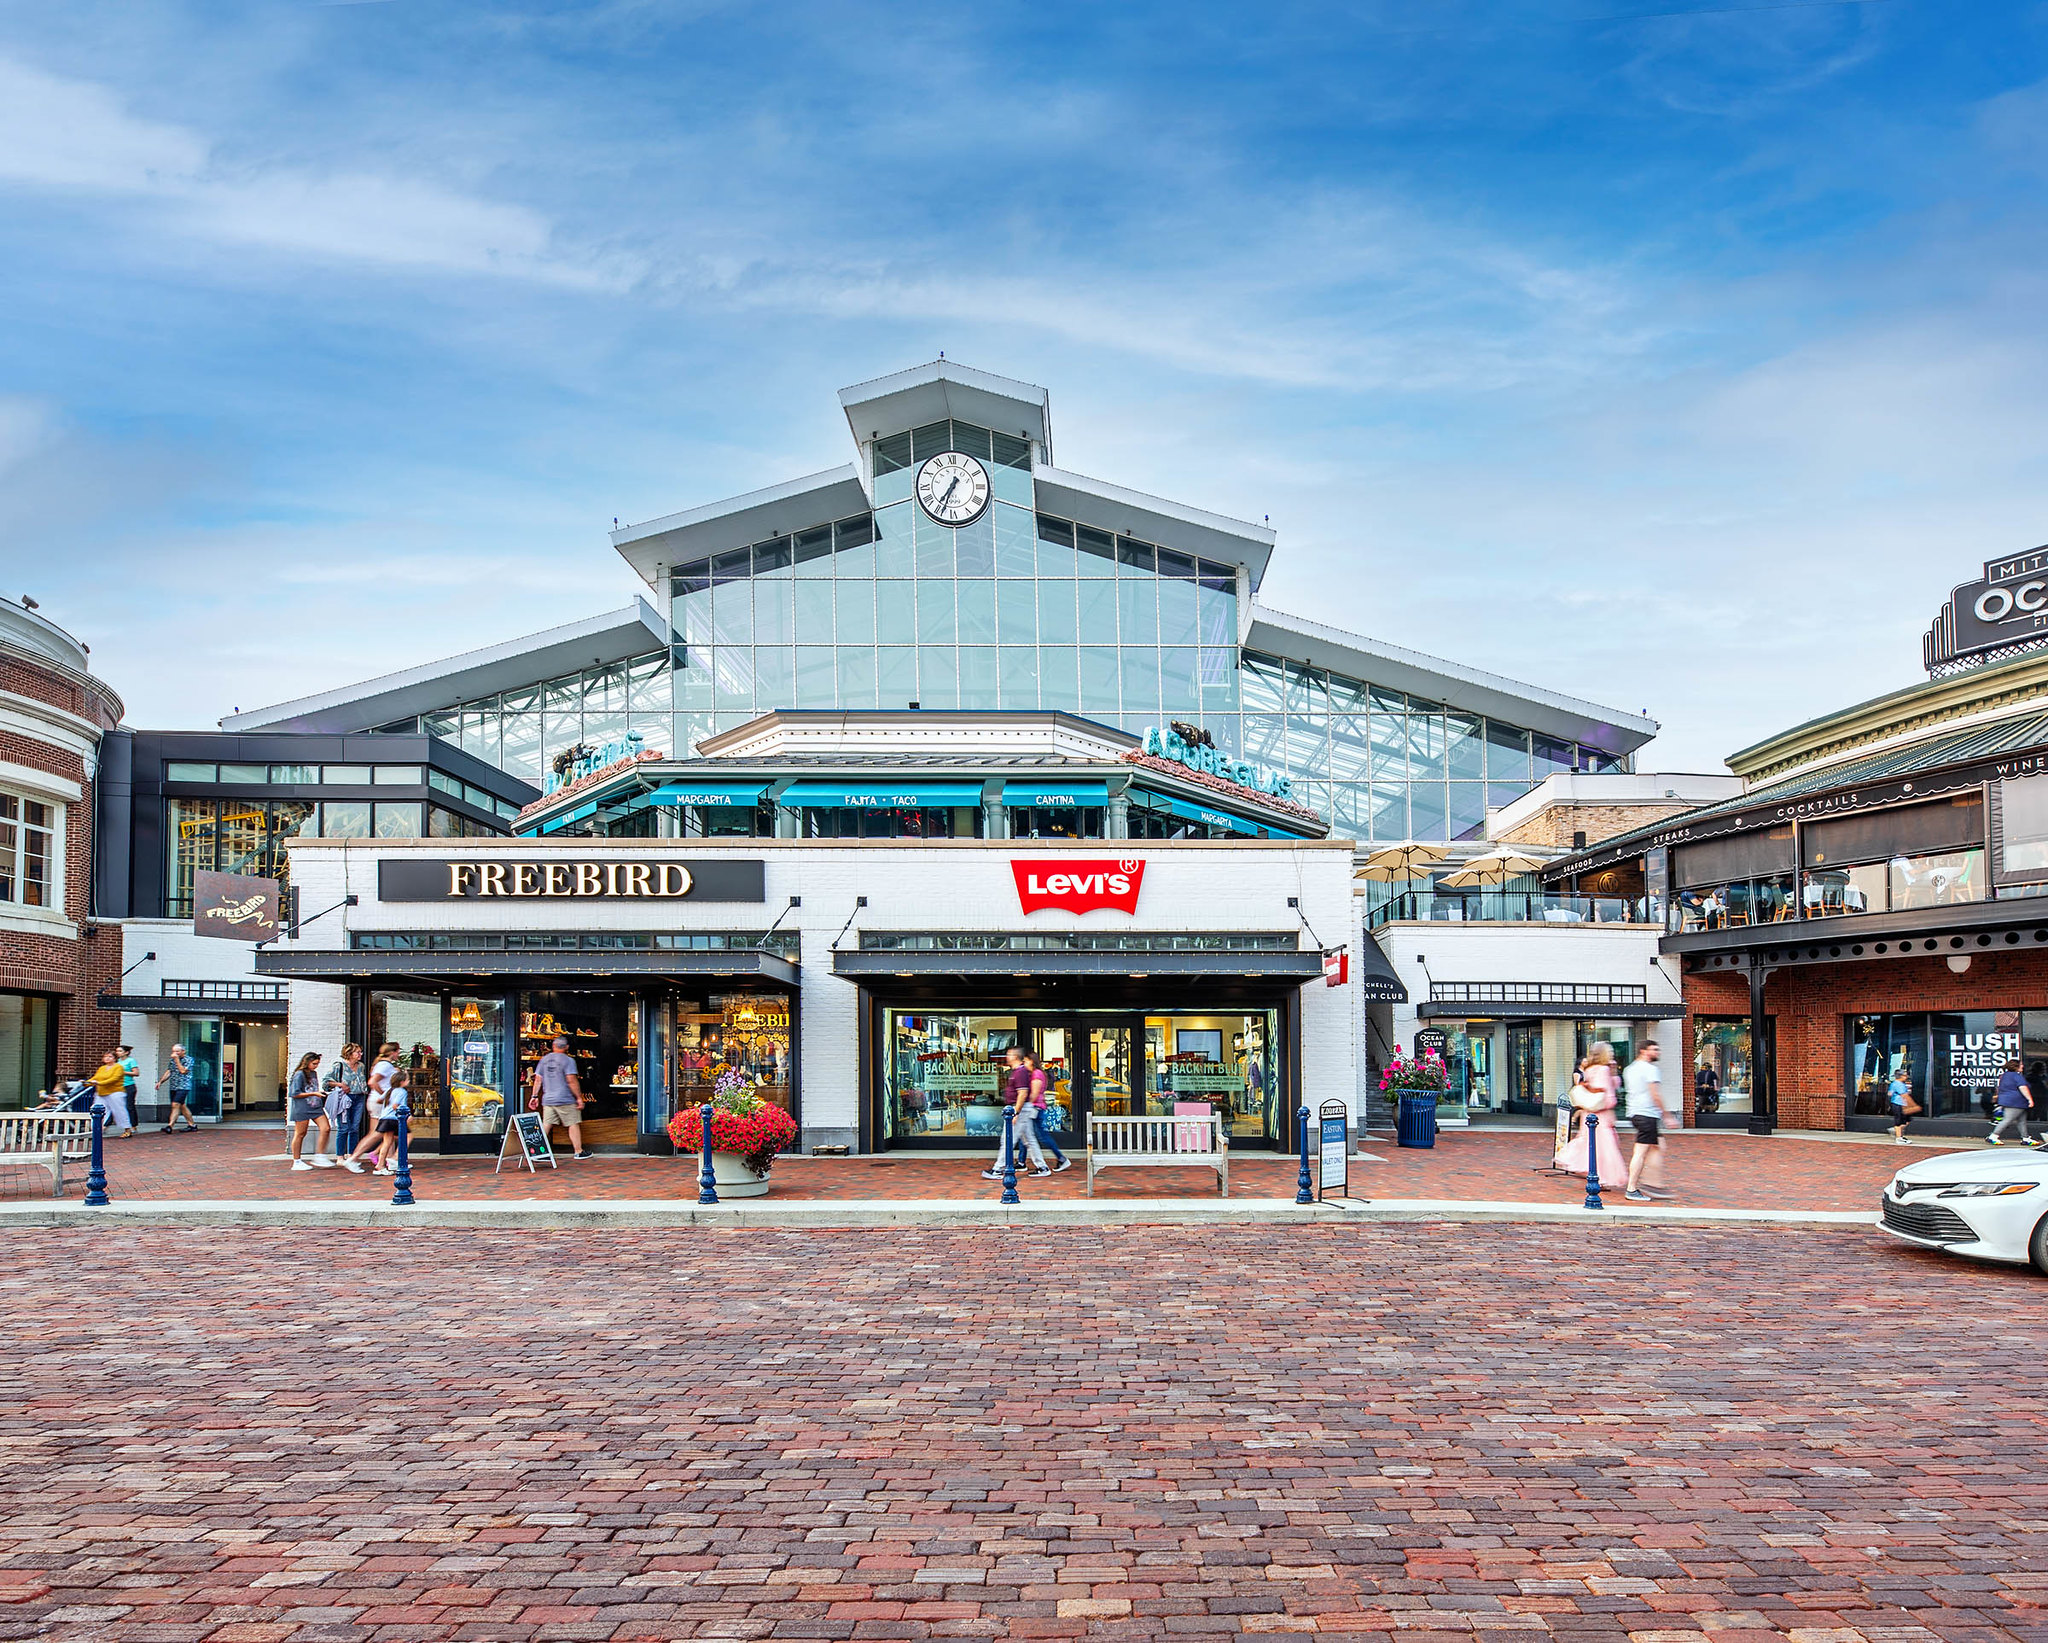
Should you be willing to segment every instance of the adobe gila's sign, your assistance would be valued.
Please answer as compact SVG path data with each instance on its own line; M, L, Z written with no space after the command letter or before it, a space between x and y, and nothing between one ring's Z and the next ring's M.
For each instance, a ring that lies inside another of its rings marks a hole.
M1951 661L1990 650L2037 641L2048 642L2048 546L2026 553L1985 562L1982 578L1956 587L1923 639L1923 660L1929 671Z
M759 903L765 900L765 870L761 860L577 859L525 860L387 858L378 863L378 898L385 902L569 899L596 900L680 900Z
M1052 909L1081 913L1105 909L1134 914L1146 865L1143 859L1097 860L1012 860L1011 866L1023 914Z

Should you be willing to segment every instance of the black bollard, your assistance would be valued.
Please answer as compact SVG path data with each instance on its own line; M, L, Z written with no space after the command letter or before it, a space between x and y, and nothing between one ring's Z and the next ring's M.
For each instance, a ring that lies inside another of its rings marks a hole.
M87 1180L87 1190L84 1202L87 1207L104 1207L110 1204L104 1160L104 1132L105 1122L103 1110L97 1107L92 1110L92 1127L89 1170Z
M1312 1179L1309 1157L1309 1108L1304 1104L1298 1111L1299 1139L1299 1164L1296 1203L1305 1205L1313 1202Z
M712 1158L712 1139L715 1111L712 1103L708 1102L702 1105L700 1116L700 1163L698 1204L703 1205L714 1205L720 1202L715 1189L715 1173Z
M415 1203L409 1166L409 1112L399 1115L399 1125L393 1195L391 1201L394 1206L411 1206Z
M1585 1115L1587 1146L1587 1188L1583 1207L1590 1210L1604 1210L1605 1206L1601 1198L1597 1162L1597 1131L1599 1123L1599 1113L1589 1112Z
M1021 1203L1017 1190L1017 1176L1014 1146L1014 1109L1006 1106L1003 1113L1003 1135L1002 1142L1003 1154L1002 1191L1000 1202L1007 1205Z

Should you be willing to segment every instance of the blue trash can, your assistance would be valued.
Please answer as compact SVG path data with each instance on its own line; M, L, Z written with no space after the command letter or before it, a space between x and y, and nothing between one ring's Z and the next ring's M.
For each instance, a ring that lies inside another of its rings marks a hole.
M1409 1148L1434 1148L1437 1131L1435 1094L1426 1092L1420 1093L1405 1092L1399 1095L1396 1130L1398 1146Z

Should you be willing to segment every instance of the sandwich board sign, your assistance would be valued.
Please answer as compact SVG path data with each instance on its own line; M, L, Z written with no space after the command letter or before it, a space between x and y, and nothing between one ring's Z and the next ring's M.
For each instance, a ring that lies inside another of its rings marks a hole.
M1348 1198L1348 1164L1351 1148L1350 1128L1351 1108L1348 1102L1333 1099L1322 1102L1318 1115L1319 1164L1318 1200L1327 1197Z
M547 1129L539 1112L511 1111L494 1174L500 1172L515 1136L518 1141L520 1159L529 1170L537 1173L537 1160L544 1159L553 1168L559 1168L552 1150Z

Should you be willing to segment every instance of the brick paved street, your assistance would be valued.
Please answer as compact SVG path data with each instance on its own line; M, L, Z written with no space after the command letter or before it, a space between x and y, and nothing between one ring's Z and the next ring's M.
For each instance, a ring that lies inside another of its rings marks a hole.
M1690 1207L1873 1210L1878 1190L1903 1161L1931 1155L1921 1148L1722 1133L1679 1135L1669 1149L1680 1203ZM390 1181L333 1170L293 1173L281 1160L284 1139L276 1129L236 1128L185 1136L143 1135L108 1146L111 1189L118 1199L258 1198L389 1199ZM1435 1149L1399 1149L1390 1142L1373 1146L1381 1161L1353 1165L1353 1191L1374 1197L1580 1202L1584 1182L1540 1171L1551 1150L1546 1134L1446 1130ZM605 1154L534 1175L510 1168L496 1175L491 1157L422 1158L415 1173L415 1192L423 1202L463 1199L639 1199L696 1196L692 1160ZM1000 1187L978 1178L986 1158L938 1158L899 1153L878 1158L785 1158L776 1163L774 1197L782 1199L908 1199L996 1197ZM1207 1197L1216 1191L1213 1171L1149 1169L1109 1170L1098 1177L1098 1197ZM1232 1187L1237 1197L1293 1197L1296 1165L1292 1158L1248 1151L1232 1155ZM1077 1168L1046 1180L1019 1179L1025 1200L1082 1197L1086 1171ZM21 1167L0 1180L0 1189L17 1202L47 1190L48 1177ZM1617 1192L1609 1200L1618 1213L1627 1209Z
M1440 1225L845 1232L409 1233L133 1229L116 1252L94 1231L19 1232L4 1273L8 1402L0 1417L0 1638L236 1643L332 1640L1207 1636L1317 1631L1431 1643L1991 1643L2048 1636L2048 1436L2037 1391L2048 1330L2048 1287L2025 1270L1981 1267L1886 1245L1874 1232L1644 1227Z

